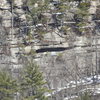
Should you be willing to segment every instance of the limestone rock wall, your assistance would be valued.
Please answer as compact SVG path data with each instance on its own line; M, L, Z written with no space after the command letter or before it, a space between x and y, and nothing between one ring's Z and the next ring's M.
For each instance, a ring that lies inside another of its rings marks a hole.
M18 47L18 43L19 45L22 40L22 37L18 37L20 36L19 29L19 24L24 23L26 23L24 12L21 8L21 7L23 3L21 0L14 0L14 3L11 2L13 1L7 0L1 0L0 7L0 16L1 20L0 25L0 44L1 48L0 53L1 57L0 58L1 59L0 62L1 67L4 67L11 70L12 74L14 74L13 76L17 77L19 67L20 69L22 65L23 64L19 62L19 57L18 55L20 47ZM23 23L22 21L23 19Z
M38 36L36 37L37 34L32 30L30 31L32 32L34 36L33 37L34 39L30 41L34 44L30 45L26 45L23 51L22 47L21 49L21 45L23 42L23 38L27 39L26 33L27 35L27 21L26 17L25 12L22 8L23 2L20 0L14 0L14 5L11 5L11 4L10 0L0 0L0 47L1 45L0 52L0 63L1 67L6 67L12 71L14 75L14 76L18 75L19 67L20 69L25 62L26 62L27 58L27 56L20 55L21 53L24 54L30 53L31 49L36 51L37 52L33 58L40 66L41 71L43 71L46 80L49 88L52 89L57 89L63 87L65 87L67 83L74 80L78 80L87 76L95 75L96 74L100 74L100 50L99 52L100 46L100 38L99 33L100 35L100 29L97 27L100 23L100 22L96 21L93 21L93 18L95 15L98 20L99 18L99 12L100 8L98 4L97 6L95 1L91 4L90 11L91 15L89 20L92 21L90 25L94 28L90 28L95 29L95 33L98 35L94 35L94 30L88 32L93 34L85 35L80 35L82 36L77 35L75 31L72 29L68 28L68 30L71 30L66 34L62 34L57 28L53 29L49 27L47 27L51 29L50 30L47 34L45 34L43 39L38 39ZM69 14L69 19L73 17L73 14ZM41 26L41 23L36 26ZM95 9L92 8L95 6ZM49 13L49 17L51 16ZM29 55L28 58L30 57Z

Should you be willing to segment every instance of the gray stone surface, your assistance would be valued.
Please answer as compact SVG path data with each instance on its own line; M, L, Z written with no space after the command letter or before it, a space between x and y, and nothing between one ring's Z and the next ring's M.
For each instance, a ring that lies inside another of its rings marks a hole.
M22 67L22 66L26 61L27 57L29 58L31 56L25 56L24 54L29 54L33 48L33 50L35 50L43 48L48 48L46 49L52 48L56 48L60 47L65 48L67 49L59 51L43 52L35 54L35 59L34 59L40 66L41 71L43 71L43 74L49 88L52 89L56 90L60 88L65 87L68 82L75 81L85 77L90 76L97 73L97 71L100 75L100 39L98 35L98 39L95 35L93 37L91 34L88 36L80 36L76 35L74 31L70 28L67 34L68 35L58 32L58 29L54 29L46 34L44 36L43 40L38 40L40 39L34 37L34 41L30 40L34 42L37 44L27 46L22 48L18 45L22 43L22 37L17 37L21 35L24 37L25 31L22 35L21 31L23 31L18 27L13 25L17 22L12 19L15 17L19 17L19 18L24 21L19 23L25 25L27 21L26 19L25 12L21 9L15 8L12 12L8 10L11 9L11 5L5 0L0 0L0 8L2 8L5 10L0 10L0 18L2 18L2 22L0 22L0 63L1 67L8 67L12 71L14 76L18 75L18 69ZM91 8L90 6L90 11L91 15L96 13L96 3L92 3ZM15 5L19 7L21 7L23 3L21 0L15 0ZM57 95L55 100L62 100L62 97L59 96L63 94L55 94ZM73 14L67 14L71 17L68 18L73 18ZM96 23L94 23L90 24L94 27L95 27ZM51 14L46 15L50 17L51 17ZM37 41L41 41L38 44ZM68 95L68 92L64 94ZM20 55L21 52L23 55ZM91 17L89 20L91 21ZM35 35L34 31L32 31ZM100 32L97 33L100 34ZM97 46L94 45L98 44L97 45ZM16 54L20 53L19 54L19 55ZM92 1L95 2L97 1Z

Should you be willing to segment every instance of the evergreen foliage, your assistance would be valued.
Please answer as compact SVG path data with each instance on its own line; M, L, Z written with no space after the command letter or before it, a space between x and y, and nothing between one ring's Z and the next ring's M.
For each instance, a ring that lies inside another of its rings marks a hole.
M42 73L41 71L40 73L39 66L36 65L36 63L28 63L23 72L22 70L20 74L22 76L22 80L17 80L17 81L12 78L14 77L11 77L11 76L6 69L6 71L1 70L3 71L0 71L0 100L14 100L14 97L18 95L15 94L18 93L20 94L20 99L23 100L48 100L48 97L45 96L45 92L46 93L50 91L45 87L44 87L46 83L43 78Z
M43 86L46 84L46 83L43 78L42 74L39 70L39 66L38 66L34 63L32 62L28 64L25 69L23 78L22 82L23 81L21 85L22 93L24 100L36 100L34 99L41 100L47 100L47 97L44 96L45 93L48 92L48 89Z
M50 31L48 27L48 25L50 25L54 27L52 28L57 27L59 30L58 26L61 29L64 29L62 28L61 27L68 27L68 25L66 25L63 23L67 21L67 19L66 15L70 14L71 9L73 9L73 5L72 2L76 2L78 4L74 6L76 6L75 9L75 11L71 13L74 14L74 18L71 20L73 20L77 23L73 25L75 26L73 27L77 27L77 26L79 27L75 29L79 31L79 33L82 32L88 32L88 30L86 29L81 28L82 25L84 28L84 23L87 24L90 14L89 16L89 9L91 5L90 0L28 0L26 4L28 9L26 14L27 18L27 20L32 21L35 29L34 30L35 33L39 35L41 41L42 40L43 40L44 35ZM45 16L47 14L50 13L55 14L54 18L47 18L49 17ZM54 21L53 23L49 23L51 19L55 20ZM57 15L56 14L56 13L62 13ZM65 33L68 32L67 28ZM60 32L63 32L63 30L62 31L60 30ZM63 17L60 16L62 14ZM58 24L59 22L59 26ZM59 17L59 20L58 18ZM72 30L72 27L71 28Z
M13 100L14 99L14 95L17 91L17 85L16 81L12 79L12 78L7 72L1 71L0 72L0 100Z

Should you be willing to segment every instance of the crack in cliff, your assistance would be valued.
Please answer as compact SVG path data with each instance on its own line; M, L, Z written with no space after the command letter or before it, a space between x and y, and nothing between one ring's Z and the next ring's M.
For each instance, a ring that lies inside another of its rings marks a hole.
M92 47L96 45L92 45L88 44L90 45L84 45L80 46L76 45L68 47L53 47L41 48L37 50L36 49L36 53L51 52L54 52L52 51L58 52L72 49L79 47L84 48L89 47L93 46ZM94 52L94 50L88 50L88 53L90 51ZM100 46L100 44L97 45Z

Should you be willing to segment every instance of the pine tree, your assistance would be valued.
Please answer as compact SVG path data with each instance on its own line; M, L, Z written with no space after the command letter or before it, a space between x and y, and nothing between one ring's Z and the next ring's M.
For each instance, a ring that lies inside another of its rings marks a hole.
M46 83L43 78L42 74L39 70L39 65L38 67L35 63L31 62L33 63L30 63L26 66L23 77L23 81L21 85L22 93L24 100L36 100L34 99L41 100L47 100L47 99L44 95L47 91L48 93L48 89L43 86L46 84Z
M0 100L13 100L14 99L14 95L17 91L17 85L16 81L12 79L12 78L7 72L1 71L0 72Z

